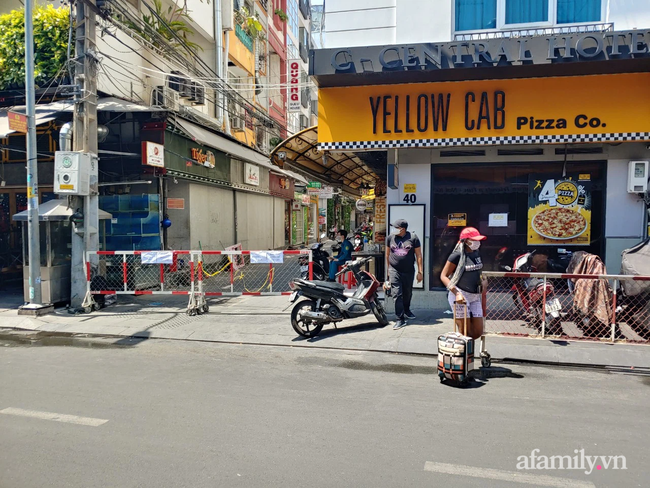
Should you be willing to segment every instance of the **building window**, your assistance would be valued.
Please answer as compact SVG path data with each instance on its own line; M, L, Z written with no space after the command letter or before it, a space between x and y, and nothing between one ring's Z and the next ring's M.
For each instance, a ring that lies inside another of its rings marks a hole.
M535 23L548 22L549 18L549 0L506 0L505 24L514 24Z
M600 21L601 19L601 4L600 0L557 0L557 24L578 23Z
M497 5L497 0L456 0L455 5L456 22L455 20L456 31L465 31L474 30L493 29L497 27L496 21Z
M455 28L456 32L511 28L511 26L543 24L547 25L597 22L601 21L601 0L455 0Z
M288 0L287 4L288 16L288 22L289 28L293 35L295 39L299 39L299 23L298 4L297 0Z

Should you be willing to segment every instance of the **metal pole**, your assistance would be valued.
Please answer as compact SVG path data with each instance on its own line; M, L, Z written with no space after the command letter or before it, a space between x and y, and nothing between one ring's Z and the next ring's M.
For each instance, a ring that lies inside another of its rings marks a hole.
M42 304L41 285L40 253L39 215L38 208L38 165L36 143L35 105L34 66L33 8L33 0L25 0L25 64L26 110L28 121L27 144L26 152L27 162L27 189L28 211L28 248L29 270L29 292L30 304Z

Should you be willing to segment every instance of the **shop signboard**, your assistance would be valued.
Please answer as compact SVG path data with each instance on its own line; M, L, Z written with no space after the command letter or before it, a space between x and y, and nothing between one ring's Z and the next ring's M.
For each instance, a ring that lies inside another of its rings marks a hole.
M258 166L248 163L244 163L244 169L245 183L256 186L260 186L260 170Z
M286 176L282 176L271 173L269 181L270 192L275 195L283 197L286 199L290 199L293 198L294 192L294 184L292 180Z
M308 193L313 194L319 194L321 190L322 186L320 182L309 182L307 185L306 189Z
M416 193L416 184L404 184L404 193Z
M311 201L311 199L310 195L306 194L302 194L304 195L301 195L301 200L303 205L310 205Z
M448 227L463 227L467 226L467 213L452 213L448 215Z
M358 199L356 202L356 210L359 212L364 212L368 206L368 202L367 201L362 199Z
M589 245L591 241L591 176L587 174L572 175L552 177L536 175L529 175L529 189L527 241L528 245L560 245L564 246L577 245Z
M8 111L7 115L8 117L8 121L9 129L15 131L23 133L27 133L28 129L28 120L27 115L18 113L16 112Z
M163 145L148 141L142 141L142 164L155 167L163 168L165 167L164 154L164 147Z
M301 102L300 75L300 61L297 59L291 59L287 61L288 77L288 91L287 112L291 113L296 112L300 112Z
M374 218L375 226L374 226L376 233L384 235L386 231L386 197L377 197L375 200L375 214Z
M333 187L329 186L325 186L320 189L319 197L322 199L329 199L333 198L334 194L334 190Z
M191 154L191 158L198 163L206 167L210 168L214 168L216 160L215 155L212 151L206 150L198 147L194 147L190 149Z
M650 104L649 75L645 73L626 74L421 83L320 88L318 100L328 115L318 119L318 139L321 149L352 149L366 147L371 141L374 148L405 147L405 142L414 145L407 147L456 145L463 140L482 144L521 143L565 143L570 142L650 140L650 120L646 109Z

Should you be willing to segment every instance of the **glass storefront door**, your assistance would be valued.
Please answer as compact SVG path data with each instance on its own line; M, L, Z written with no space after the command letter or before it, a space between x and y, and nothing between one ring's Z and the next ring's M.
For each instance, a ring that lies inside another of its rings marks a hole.
M488 238L481 244L481 255L486 270L497 271L500 265L512 265L515 257L535 249L553 258L562 249L573 251L583 250L604 257L604 203L606 162L568 162L565 174L562 162L536 162L532 163L501 163L432 165L432 207L431 216L433 271L430 285L435 288L442 287L439 277L447 258L457 243L460 232L465 225L475 227ZM590 242L580 245L567 245L565 240L541 245L529 245L529 183L531 175L538 175L541 181L552 178L561 179L563 175L589 175L589 204L591 211ZM508 214L504 226L496 226L489 216ZM453 226L454 216L461 225Z

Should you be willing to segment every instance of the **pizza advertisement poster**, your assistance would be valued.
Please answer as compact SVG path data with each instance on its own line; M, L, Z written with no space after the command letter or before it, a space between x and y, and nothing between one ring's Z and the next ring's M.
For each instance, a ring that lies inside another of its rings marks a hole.
M537 175L529 175L528 229L527 245L542 245L585 246L590 244L591 238L591 176L587 174L570 175L553 177Z

